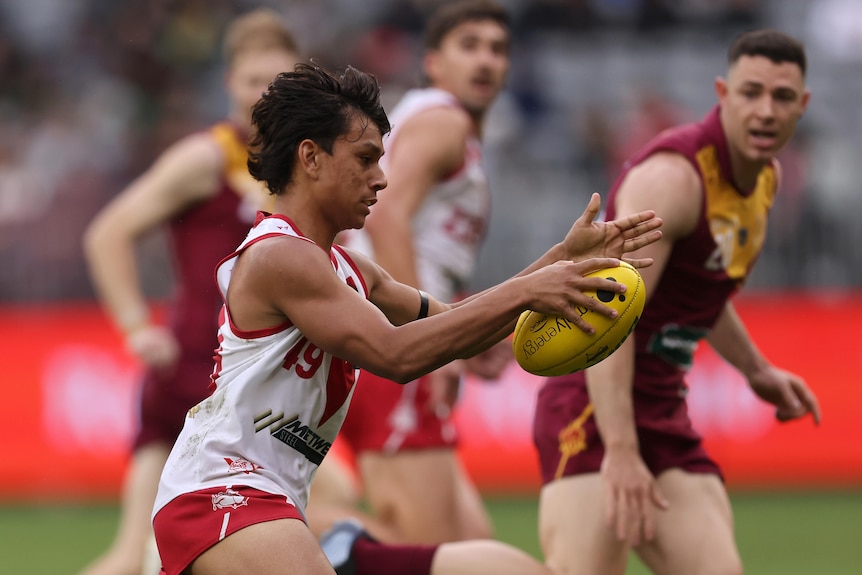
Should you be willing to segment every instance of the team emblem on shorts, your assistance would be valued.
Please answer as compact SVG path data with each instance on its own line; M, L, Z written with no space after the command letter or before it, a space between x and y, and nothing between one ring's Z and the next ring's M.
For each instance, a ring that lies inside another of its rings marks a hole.
M224 491L212 495L212 502L214 511L221 509L229 508L236 509L242 506L247 506L248 504L249 498L230 488L228 488Z
M587 448L587 439L584 424L593 412L593 406L590 402L579 416L568 424L558 435L560 458L555 476L556 480L562 478L565 470L565 467L570 458L575 456L583 451Z

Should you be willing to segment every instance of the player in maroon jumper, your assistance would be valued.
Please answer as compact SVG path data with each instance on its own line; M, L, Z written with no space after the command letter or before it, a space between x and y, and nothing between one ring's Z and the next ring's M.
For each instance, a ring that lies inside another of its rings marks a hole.
M677 575L742 573L742 564L735 544L731 509L719 468L706 453L687 413L685 375L699 340L705 339L745 376L756 395L776 406L776 417L783 422L811 414L816 423L821 419L817 399L801 378L771 365L750 339L730 300L748 276L764 242L768 212L780 183L780 166L774 157L791 136L810 99L805 84L806 58L802 44L777 30L759 30L742 35L730 46L727 77L715 80L718 105L702 121L662 132L629 161L607 200L608 219L652 208L663 220L663 239L636 253L654 259L654 265L641 271L649 300L634 333L614 355L583 373L549 379L539 392L533 434L540 456L544 484L540 505L540 536L547 562L569 574L623 575L632 548L655 573Z
M125 338L126 346L147 368L140 399L140 425L132 447L133 453L123 489L121 519L112 547L83 571L88 575L140 574L145 555L146 542L151 536L150 516L161 469L189 408L205 397L216 342L217 312L221 303L212 275L216 263L245 237L255 213L270 200L261 185L248 175L246 143L251 121L251 108L277 73L293 68L299 57L295 41L278 15L268 10L258 10L235 19L225 34L224 49L227 65L226 88L230 102L228 119L206 131L187 136L167 149L154 164L96 216L85 235L85 250L92 278L107 311ZM164 225L169 229L176 284L168 312L167 325L153 323L136 271L134 247L139 238Z

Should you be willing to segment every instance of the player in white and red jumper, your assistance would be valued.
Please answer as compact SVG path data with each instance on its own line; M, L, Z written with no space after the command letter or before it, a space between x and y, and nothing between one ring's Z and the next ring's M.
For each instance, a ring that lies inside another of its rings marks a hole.
M575 307L585 306L611 316L614 311L582 293L589 288L625 292L625 286L605 279L583 277L591 270L617 264L622 254L657 240L660 222L648 211L612 223L594 223L600 205L597 194L566 237L520 275L455 305L446 304L394 279L368 258L333 245L337 233L362 226L386 180L379 163L389 122L379 100L379 88L373 77L351 68L336 76L314 65L299 64L293 72L279 75L253 109L255 132L248 168L276 196L273 216L261 216L245 242L217 268L217 281L224 300L211 396L191 409L164 468L152 518L164 574L273 573L333 574L333 567L303 519L309 487L347 412L358 367L403 384L456 359L471 356L506 337L525 308L564 316L589 331ZM347 549L354 575L481 573L549 575L550 571L529 555L496 541L481 541L431 546L389 546L359 537Z

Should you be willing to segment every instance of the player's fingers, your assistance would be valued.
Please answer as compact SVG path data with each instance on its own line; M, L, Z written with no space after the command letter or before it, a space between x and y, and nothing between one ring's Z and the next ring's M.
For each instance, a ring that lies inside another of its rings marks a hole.
M643 534L646 541L653 540L657 532L657 515L658 511L668 509L669 503L662 492L657 483L653 482L650 486L647 493L644 510L644 523Z
M639 535L641 535L644 541L650 541L655 537L656 529L656 524L655 511L652 506L651 502L647 502L644 508L642 524L642 529Z
M778 405L779 410L790 419L801 416L804 412L804 408L797 396L796 391L793 386L793 382L791 381L790 385L783 385L780 389L780 402Z
M591 291L600 292L600 291L616 293L624 293L628 290L626 285L613 279L593 276L594 277L583 277L577 280L575 287L581 291Z
M791 420L794 418L794 414L785 409L781 408L777 408L775 412L775 417L778 421L782 422L786 422Z
M612 487L606 487L604 491L605 505L605 520L606 524L609 529L614 529L616 524L617 511L616 506L616 490Z
M616 219L613 223L616 227L622 231L629 230L636 227L644 222L646 222L655 218L655 210L647 210Z
M622 258L622 260L636 268L639 269L651 266L654 262L653 258Z
M661 510L665 510L669 508L670 504L668 500L659 486L657 482L653 482L650 489L650 499L652 504Z
M625 493L621 493L617 499L617 518L616 533L618 540L623 541L627 539L629 535L632 518L627 495Z
M809 411L800 403L795 403L794 405L790 406L785 405L781 406L776 409L776 418L778 421L785 422L799 418L805 415Z
M799 399L806 409L806 412L811 413L814 419L815 423L819 425L821 418L821 413L819 403L816 397L810 389L801 382L795 382L794 388Z
M569 319L583 319L583 311L586 310L611 318L616 318L618 314L617 310L610 307L593 297L588 296L580 292L574 295L574 306L570 311L574 317ZM617 289L614 289L613 292L621 292Z
M592 223L596 218L600 210L601 204L601 199L599 193L593 193L582 215L578 218L579 222L586 224Z
M656 230L661 227L662 223L661 218L653 217L636 222L630 222L633 224L631 227L621 230L621 234L624 239L629 240Z
M586 334L591 335L595 334L595 328L588 322L576 311L567 309L564 313L564 317Z
M632 532L630 541L633 546L639 545L643 539L651 539L655 523L652 513L652 506L649 500L649 494L647 490L643 490L632 494L633 500L633 508L635 512L632 528Z
M662 236L662 231L655 228L654 230L645 232L645 233L624 241L623 250L625 252L632 252L643 247L659 241Z
M620 259L616 258L591 258L575 262L572 264L575 271L581 275L585 275L591 272L608 268L618 267L620 264Z

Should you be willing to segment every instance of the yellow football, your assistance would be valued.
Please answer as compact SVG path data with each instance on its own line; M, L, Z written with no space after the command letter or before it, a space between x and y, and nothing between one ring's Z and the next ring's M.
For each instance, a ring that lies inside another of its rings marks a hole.
M646 294L642 278L636 269L622 261L619 267L606 268L589 273L586 277L601 277L625 284L628 290L621 294L603 290L584 292L619 312L617 317L613 319L584 308L577 308L582 318L595 328L594 334L588 335L563 316L553 316L528 310L521 314L514 330L513 347L516 360L524 370L535 375L548 376L564 375L593 366L611 355L625 340L634 329L642 313L646 299Z

